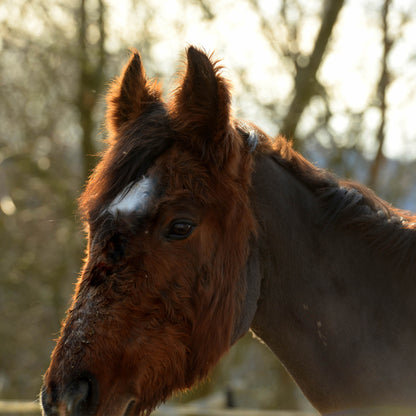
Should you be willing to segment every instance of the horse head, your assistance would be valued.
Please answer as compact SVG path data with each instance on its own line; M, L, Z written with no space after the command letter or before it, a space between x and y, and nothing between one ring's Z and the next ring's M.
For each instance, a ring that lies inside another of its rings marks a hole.
M252 163L250 131L240 126L232 115L229 83L221 75L221 67L202 51L191 46L187 51L186 67L168 103L162 100L160 85L147 78L139 54L134 52L119 78L114 82L108 95L107 123L109 134L109 144L80 199L80 209L88 231L88 245L85 263L77 283L74 295L44 379L42 402L45 415L113 415L146 414L176 390L186 389L205 376L232 344L247 331L255 310L255 302L247 301L247 268L250 261L249 246L256 229L249 198Z

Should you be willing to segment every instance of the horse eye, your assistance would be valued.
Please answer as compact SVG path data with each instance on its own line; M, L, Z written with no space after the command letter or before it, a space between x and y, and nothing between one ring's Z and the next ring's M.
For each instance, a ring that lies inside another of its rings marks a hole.
M193 231L195 227L195 226L192 222L183 220L179 220L172 223L171 224L166 235L168 239L178 240L187 238Z

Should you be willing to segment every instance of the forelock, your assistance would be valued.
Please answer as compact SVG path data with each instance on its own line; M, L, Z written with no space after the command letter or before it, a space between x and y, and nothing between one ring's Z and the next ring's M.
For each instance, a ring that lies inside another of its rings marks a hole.
M101 160L95 169L87 186L79 201L80 208L83 218L90 221L98 217L103 208L116 199L118 195L130 186L143 178L159 156L172 146L174 134L170 127L168 115L163 104L157 103L150 106L138 119L111 141L110 145L103 155Z

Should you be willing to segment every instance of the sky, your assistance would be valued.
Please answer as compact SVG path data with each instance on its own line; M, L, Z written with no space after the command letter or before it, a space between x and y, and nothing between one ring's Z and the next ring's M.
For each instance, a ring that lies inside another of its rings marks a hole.
M159 9L152 29L162 34L154 46L154 58L164 66L170 65L163 72L173 75L162 80L167 87L171 86L177 63L187 44L195 44L209 51L214 51L228 69L227 75L233 80L236 93L241 92L242 87L236 80L235 70L243 65L247 67L247 75L257 91L259 98L266 101L271 99L288 100L293 81L264 38L258 17L254 14L248 1L230 1L214 2L215 21L201 21L201 10L197 7L183 7L181 0L169 0ZM334 131L345 129L348 119L346 112L360 112L365 110L365 121L370 132L376 131L380 119L379 112L371 108L374 89L379 77L379 62L381 57L380 0L347 0L339 18L327 56L320 69L318 76L331 92L335 115L331 121ZM389 21L391 32L398 39L390 56L389 65L394 79L387 92L388 106L386 140L384 150L387 156L397 158L416 158L416 14L414 10L414 0L393 0ZM141 18L128 7L129 2L110 0L112 33L117 33L126 41L131 34L131 27ZM312 50L320 22L317 16L320 11L321 1L305 1L303 11L306 15L300 38L301 50L307 54ZM251 103L240 103L238 111L267 130L267 122ZM258 2L267 16L273 16L279 3L273 0L262 0ZM370 156L375 152L374 140L370 137L364 144L364 152ZM400 12L411 11L414 19L406 23L401 30ZM182 25L183 30L181 36L169 36L169 27L173 25ZM275 25L276 37L286 35ZM118 49L119 45L110 39L110 48Z
M248 0L219 0L209 2L216 17L212 20L203 19L203 13L197 1L167 0L160 7L160 0L148 0L158 12L148 17L149 12L140 1L122 0L106 0L108 7L107 15L109 26L106 48L111 52L116 53L127 45L138 47L141 41L138 29L150 22L148 27L149 39L153 47L153 58L157 65L157 73L167 90L172 87L178 66L187 45L194 44L208 51L215 51L215 57L220 58L227 69L225 74L233 83L236 96L243 96L244 88L239 83L237 73L242 67L246 68L247 79L255 88L256 97L265 103L276 100L287 106L293 86L293 80L284 63L279 59L262 33L261 21ZM363 141L363 152L371 159L375 151L375 133L380 122L380 114L374 107L374 90L379 78L381 52L380 7L384 0L346 0L334 31L332 40L317 77L325 86L331 97L333 117L330 122L332 130L342 136L349 122L348 113L365 112L364 118L369 138ZM390 157L416 159L416 13L415 0L393 0L389 19L390 31L396 40L388 64L393 78L387 92L388 107L386 133L385 154ZM303 20L299 38L301 52L307 55L311 52L320 23L321 0L298 0L302 5ZM250 100L240 99L235 105L237 114L254 122L274 136L279 128ZM276 0L257 0L264 15L273 26L275 45L285 39L286 33L275 18L280 2ZM319 104L302 118L300 127L306 131L312 126L315 114L319 113ZM53 4L48 12L58 18L65 19L64 9ZM41 21L35 19L27 21L34 34L41 29ZM69 23L67 36L75 36L76 26ZM6 13L8 9L0 6L0 20L9 17ZM405 13L413 17L403 25L400 16ZM295 22L299 17L293 9L289 17ZM89 35L93 40L95 26L90 27ZM154 67L148 74L153 77Z

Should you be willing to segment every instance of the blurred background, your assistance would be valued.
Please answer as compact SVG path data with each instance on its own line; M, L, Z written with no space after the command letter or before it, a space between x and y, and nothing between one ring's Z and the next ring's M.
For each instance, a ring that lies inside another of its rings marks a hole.
M46 368L81 265L85 244L82 226L76 212L76 201L103 145L106 134L103 125L106 88L128 59L128 49L135 46L142 55L148 75L161 80L167 93L174 83L186 45L195 44L215 53L227 69L224 73L234 84L234 108L239 117L252 120L272 136L282 133L295 139L295 146L310 160L342 176L358 180L375 189L379 195L402 208L416 211L416 11L414 0L239 0L2 0L0 8L0 399L34 400L39 392L42 375ZM173 401L208 401L213 404L258 408L297 409L308 405L278 361L264 346L247 334L214 370L210 380Z

